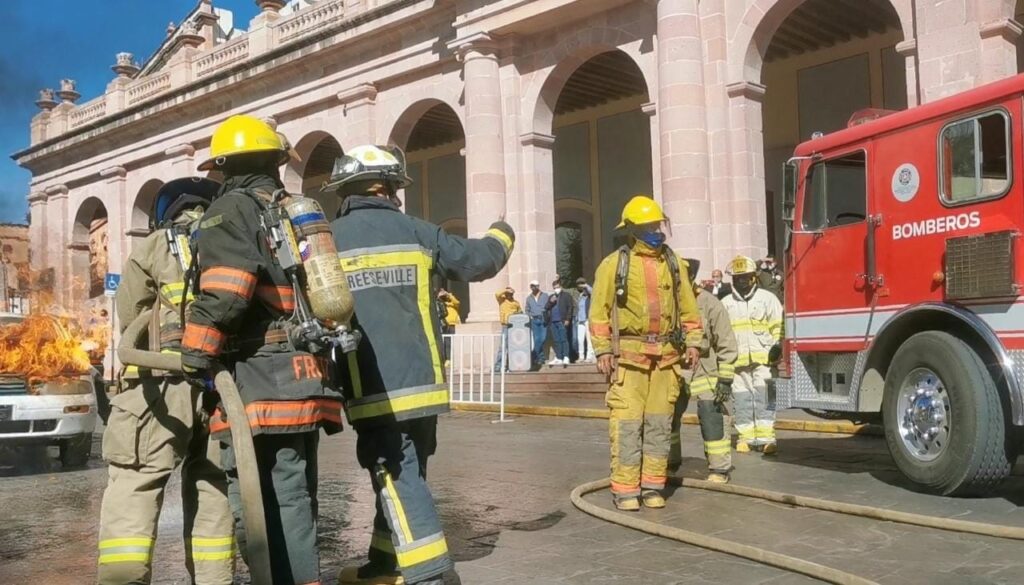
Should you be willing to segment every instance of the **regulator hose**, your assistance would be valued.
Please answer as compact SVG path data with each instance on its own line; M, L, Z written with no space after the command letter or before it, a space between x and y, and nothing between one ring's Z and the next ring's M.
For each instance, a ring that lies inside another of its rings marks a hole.
M838 585L878 585L876 582L826 566L763 549L656 523L598 506L583 499L584 495L608 488L611 484L607 478L579 485L571 491L570 498L574 506L592 516L632 529L695 546L750 560ZM729 484L720 484L689 478L669 478L668 484L740 496L756 498L783 504L923 527L1024 541L1024 528L934 517L783 493L774 491Z

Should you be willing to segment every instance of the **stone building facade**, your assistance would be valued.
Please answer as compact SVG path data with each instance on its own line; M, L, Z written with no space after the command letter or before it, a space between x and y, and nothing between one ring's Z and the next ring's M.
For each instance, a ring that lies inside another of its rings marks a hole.
M523 290L528 281L587 275L619 241L613 229L623 202L636 192L652 192L672 219L671 245L712 268L738 253L759 256L777 245L778 166L811 132L837 130L858 108L906 108L1018 73L1017 0L316 0L288 6L281 0L257 0L262 12L244 27L208 0L201 0L180 25L170 27L157 53L140 66L128 54L119 54L105 94L82 103L68 79L57 92L43 91L31 129L31 144L14 158L33 174L29 194L34 267L52 268L58 284L89 277L91 226L106 218L110 272L118 272L133 244L147 233L153 196L163 182L192 173L207 153L212 129L230 113L246 113L269 119L292 141L303 160L290 163L282 174L287 188L316 196L335 156L360 143L393 143L406 148L415 185L404 192L405 209L458 233L477 235L502 216L518 230L516 252L505 272L481 285L450 285L468 298L469 321L487 323L497 319L492 292L509 284ZM89 292L58 286L73 301Z

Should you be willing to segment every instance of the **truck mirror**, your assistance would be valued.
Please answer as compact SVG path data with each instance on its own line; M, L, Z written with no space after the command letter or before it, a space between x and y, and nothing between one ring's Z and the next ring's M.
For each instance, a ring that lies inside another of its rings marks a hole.
M795 200L795 194L797 182L797 176L798 168L795 160L791 159L783 164L783 189L782 218L786 223L791 225L794 220Z

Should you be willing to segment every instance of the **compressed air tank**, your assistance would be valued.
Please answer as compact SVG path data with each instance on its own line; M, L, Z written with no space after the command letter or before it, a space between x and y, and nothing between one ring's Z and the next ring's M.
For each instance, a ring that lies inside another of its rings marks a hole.
M347 325L351 320L354 309L354 300L348 287L347 280L338 258L333 236L323 210L317 201L309 197L293 196L284 205L294 230L298 254L302 264L305 278L303 282L313 315L319 319Z

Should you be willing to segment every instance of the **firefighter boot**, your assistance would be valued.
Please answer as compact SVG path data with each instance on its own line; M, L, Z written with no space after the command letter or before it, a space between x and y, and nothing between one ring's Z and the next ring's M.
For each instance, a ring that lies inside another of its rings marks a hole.
M706 480L710 483L725 484L730 481L730 477L728 473L712 472L708 474Z
M343 568L340 572L338 582L340 584L381 585L404 585L404 578L396 572L383 572L371 562L358 567L352 566Z
M621 511L639 511L641 506L639 497L633 496L627 496L623 497L613 496L613 502L616 508Z
M775 455L778 450L776 442L772 442L764 445L762 451L763 455Z
M751 450L751 446L747 441L739 440L736 445L735 451L738 453L749 453Z
M648 508L657 509L664 508L666 504L665 499L659 491L655 490L644 490L642 494L643 505Z

